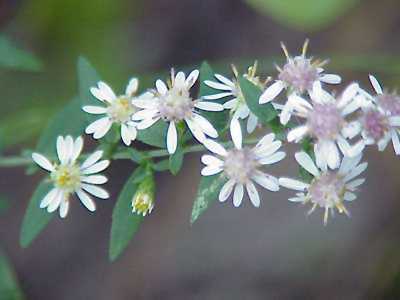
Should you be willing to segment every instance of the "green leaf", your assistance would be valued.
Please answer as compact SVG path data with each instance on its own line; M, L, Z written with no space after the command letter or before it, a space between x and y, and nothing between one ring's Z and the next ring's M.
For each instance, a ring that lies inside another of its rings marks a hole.
M182 146L180 145L179 144L174 154L169 157L169 166L170 170L173 175L177 175L181 168L183 163L184 155L184 150Z
M218 197L220 191L222 187L227 180L224 175L220 174L210 176L203 176L200 181L198 190L196 198L192 209L191 220L192 224L197 220L199 216L205 212L208 208Z
M79 98L74 98L58 113L51 119L46 128L42 133L39 139L36 149L39 153L50 155L54 157L56 156L56 142L57 136L62 135L72 135L73 137L77 137L83 134L85 126L86 125L84 112L81 109L81 104Z
M263 104L259 104L259 99L262 93L261 89L255 85L245 78L241 77L239 80L240 87L247 104L252 113L256 115L259 119L259 121L265 124L274 119L278 115L271 103Z
M15 46L4 36L0 36L0 68L6 68L18 70L29 71L40 71L43 66L41 61L37 58L31 54L25 51L19 49Z
M267 15L273 18L277 21L283 24L291 27L299 31L299 29L309 31L318 30L326 27L336 21L341 16L361 1L359 0L323 0L323 1L307 0L247 0L248 3L258 11Z
M155 147L164 148L166 147L166 145L167 123L162 120L160 120L150 127L144 130L139 130L137 135L137 139L142 142L144 143Z
M166 171L170 169L170 164L169 159L165 159L156 163L152 166L153 170L158 171L156 172L161 172Z
M49 192L52 187L51 183L44 180L37 188L29 202L23 221L21 230L20 235L20 245L24 248L28 246L47 225L54 216L54 214L49 214L46 210L39 207L41 201L45 195Z
M0 251L0 298L4 300L20 300L24 298L17 282L17 278L11 265L6 256Z
M90 63L87 59L83 57L79 57L78 62L77 68L79 87L79 97L81 102L81 106L88 105L97 105L101 104L100 101L95 98L90 92L90 88L97 86L97 84L101 79L94 67ZM85 113L88 124L98 119L98 116L91 114Z
M201 64L200 70L200 81L199 98L209 95L216 94L216 90L208 86L203 82L207 80L216 81L214 74L215 74L210 65L206 61ZM201 111L201 115L203 116L213 124L215 128L218 132L224 130L228 123L229 115L229 110L223 110L225 111L215 112ZM205 100L210 102L223 103L220 98L216 100Z
M131 202L137 190L139 183L146 175L146 173L143 167L137 168L126 182L119 196L114 208L112 218L111 235L109 249L109 257L111 261L114 261L124 250L128 245L130 241L139 228L142 221L143 217L133 213L132 212Z

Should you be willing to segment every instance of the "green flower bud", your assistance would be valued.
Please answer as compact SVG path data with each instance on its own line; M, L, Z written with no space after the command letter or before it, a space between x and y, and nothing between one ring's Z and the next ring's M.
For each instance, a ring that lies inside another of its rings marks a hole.
M154 207L155 189L155 184L153 174L148 174L139 185L137 190L132 200L132 212L140 215L145 216L151 213Z

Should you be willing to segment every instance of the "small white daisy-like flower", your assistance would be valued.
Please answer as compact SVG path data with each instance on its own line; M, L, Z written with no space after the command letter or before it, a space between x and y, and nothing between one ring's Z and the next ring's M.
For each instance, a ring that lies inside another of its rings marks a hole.
M98 82L97 87L92 87L90 90L93 96L106 105L104 106L85 106L81 109L90 114L106 115L90 124L85 131L88 134L93 134L94 139L99 139L105 136L112 126L113 124L117 124L121 126L121 137L124 144L128 146L135 140L137 135L136 124L131 121L131 116L138 110L132 103L133 100L138 89L138 78L132 78L128 84L124 95L116 96L112 89L105 82Z
M365 144L368 145L377 144L379 151L383 151L386 147L391 140L395 151L396 155L400 155L400 143L399 139L400 125L400 116L396 115L390 115L381 107L372 103L363 107L362 108L362 113L359 119L359 127Z
M392 116L400 116L400 96L396 91L391 92L384 90L378 80L373 75L369 75L369 79L377 95L371 95L365 91L360 89L363 95L366 99L367 104L372 102L379 106L382 111L386 114Z
M255 129L258 123L258 117L252 113L247 105L246 101L239 85L239 74L236 68L232 65L233 72L235 77L231 80L219 74L214 75L218 82L207 80L203 82L208 86L221 92L211 95L204 96L204 99L209 100L214 100L228 97L232 98L223 104L224 109L230 109L232 116L232 120L237 119L244 119L248 118L247 123L247 132L252 133ZM257 66L257 61L255 64L248 68L248 73L244 74L243 76L256 85L263 88L265 84L261 82L258 76L256 76Z
M254 182L271 191L279 191L279 186L277 178L265 173L260 169L265 165L273 164L280 161L285 157L285 153L277 150L281 147L281 141L275 140L275 135L271 133L265 136L252 148L242 147L242 137L239 122L235 122L231 129L231 133L234 145L233 149L226 150L223 146L214 141L207 139L204 144L210 151L216 154L216 156L210 155L203 155L201 161L206 165L200 173L204 176L208 176L222 173L228 180L222 188L219 194L219 201L223 202L227 200L233 191L233 206L238 207L241 205L244 194L244 189L246 189L251 202L256 207L260 207L260 197L256 188Z
M49 213L56 211L59 207L59 214L62 219L67 216L70 204L70 200L71 194L75 193L85 207L92 212L96 210L95 203L90 195L103 199L109 198L109 193L98 185L108 182L106 177L97 173L101 172L109 166L109 160L100 160L103 153L102 151L97 151L92 154L80 165L77 160L83 148L83 140L81 136L74 140L70 135L65 137L59 136L56 144L59 163L52 163L44 156L38 153L33 153L32 158L40 167L50 172L50 179L54 187L42 200L40 204L40 208L46 208Z
M350 122L346 122L346 116L352 113L359 108L359 102L356 96L359 90L358 84L354 83L347 87L338 99L332 95L322 90L321 85L317 82L310 96L313 101L312 104L298 96L294 96L292 104L294 114L302 118L307 119L305 123L289 131L287 138L289 142L298 142L306 136L310 136L316 140L314 147L316 158L320 165L326 164L333 169L338 168L340 161L339 148L345 156L357 156L364 148L364 144L361 139L355 145L351 146L345 138L354 138L359 132L359 127L356 121Z
M338 84L341 82L341 77L335 74L325 74L322 67L328 62L326 61L313 60L312 58L307 58L306 55L308 44L308 40L306 40L303 46L302 54L294 57L290 56L284 44L280 43L287 60L286 63L282 68L277 66L278 72L279 72L278 79L266 89L260 97L259 102L261 104L267 103L275 99L283 90L287 90L288 94L288 100L283 107L282 112L280 116L280 120L283 125L287 124L291 116L291 98L295 95L301 95L306 92L311 93L315 83L319 83Z
M133 101L136 106L143 109L133 114L132 121L138 121L137 129L145 129L151 126L161 119L169 123L167 134L167 148L169 153L172 154L176 151L178 138L176 126L179 123L184 121L193 135L200 143L204 142L207 136L214 138L218 137L218 133L210 122L198 113L196 109L210 111L223 111L223 105L216 103L199 100L193 100L190 95L190 89L195 83L199 74L198 70L192 71L187 78L183 72L179 72L175 75L172 69L170 81L166 84L161 80L156 80L156 89L145 94L142 99L137 99Z
M287 199L293 202L311 203L312 206L308 214L312 213L318 206L325 210L323 221L326 226L330 210L333 216L335 207L340 213L344 213L349 216L349 213L344 204L345 201L352 201L356 199L356 194L357 188L366 181L364 178L354 179L367 169L367 162L359 164L362 158L361 154L352 158L348 157L344 157L340 164L340 168L336 170L331 170L323 168L317 167L310 156L304 152L297 152L295 156L296 161L306 170L315 177L309 184L304 182L289 178L280 178L279 182L281 186L298 191L295 197Z

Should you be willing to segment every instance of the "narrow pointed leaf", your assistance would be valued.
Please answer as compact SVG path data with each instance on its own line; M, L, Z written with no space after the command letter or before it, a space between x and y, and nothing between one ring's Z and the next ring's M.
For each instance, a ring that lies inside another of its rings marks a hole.
M54 216L54 212L53 214L48 213L45 209L41 209L39 206L41 201L45 195L49 192L52 187L51 183L44 180L37 188L30 200L29 204L24 217L20 234L20 245L25 248L29 245L48 224Z
M227 180L224 175L220 174L210 176L206 176L202 177L200 181L196 198L192 209L191 220L192 224L197 220L199 216L205 212L210 206L218 197L220 191L223 185Z
M0 36L0 68L6 68L25 71L40 71L43 66L41 61L33 55L29 53L14 46L12 42L4 36Z
M133 213L132 212L131 202L137 190L140 181L146 176L144 168L141 167L137 168L126 182L118 198L113 211L111 232L109 250L109 257L111 261L114 261L125 249L137 231L143 219L143 217Z
M252 113L254 113L259 119L259 121L265 124L268 124L268 122L273 120L277 115L277 113L271 103L263 104L259 104L259 99L262 93L261 89L252 83L248 80L244 78L240 78L239 83L247 104Z
M5 255L0 251L0 298L6 300L20 300L24 299L21 291L14 271L9 261Z

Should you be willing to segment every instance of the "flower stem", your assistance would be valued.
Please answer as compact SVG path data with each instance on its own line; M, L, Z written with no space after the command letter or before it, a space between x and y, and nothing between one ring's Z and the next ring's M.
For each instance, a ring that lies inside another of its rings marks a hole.
M0 167L7 168L23 166L27 166L33 164L33 160L29 157L19 156L7 156L3 157L0 157ZM167 150L163 149L158 150L151 150L143 152L144 157L153 158L165 157L170 155ZM207 151L207 150L201 143L196 145L191 145L184 148L185 153L191 153ZM249 139L242 142L245 144L253 144L259 141L256 139ZM117 155L113 158L117 160L122 159L131 159L125 155L120 156ZM232 146L232 142L225 142L220 144L224 146Z

